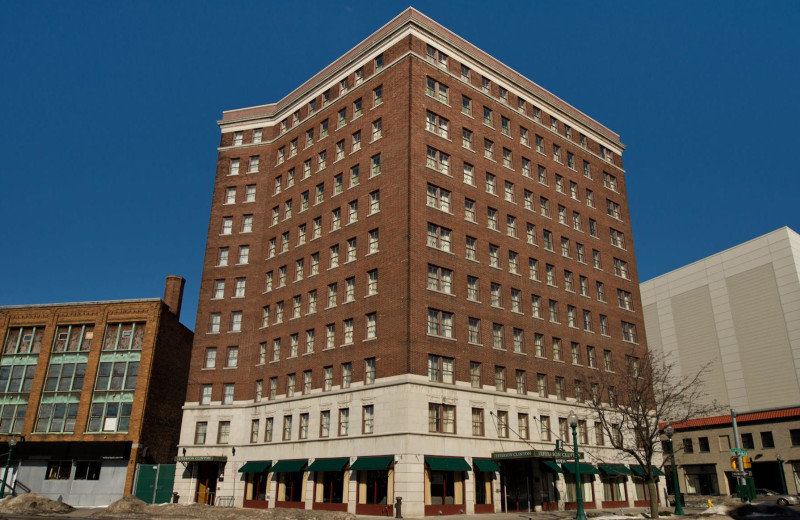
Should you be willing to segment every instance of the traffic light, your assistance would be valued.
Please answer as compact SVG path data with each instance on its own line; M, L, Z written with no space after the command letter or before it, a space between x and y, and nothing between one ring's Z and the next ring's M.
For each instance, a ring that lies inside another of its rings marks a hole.
M743 469L751 469L752 466L751 461L751 457L742 457L743 465ZM731 456L733 457L730 457L731 464L731 468L735 470L737 470L737 457L735 456Z

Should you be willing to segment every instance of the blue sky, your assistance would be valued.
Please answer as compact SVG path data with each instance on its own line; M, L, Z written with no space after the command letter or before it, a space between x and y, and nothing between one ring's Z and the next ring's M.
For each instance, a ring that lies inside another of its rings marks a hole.
M219 137L217 122L223 110L275 102L408 7L408 2L219 2L197 1L143 2L8 2L0 5L0 109L5 122L0 129L0 274L0 305L152 297L161 297L166 273L187 277L182 322L194 325ZM649 278L786 225L800 231L797 197L799 169L794 156L798 140L790 126L800 120L800 32L800 1L717 1L688 2L504 1L417 2L413 6L621 135L640 280Z

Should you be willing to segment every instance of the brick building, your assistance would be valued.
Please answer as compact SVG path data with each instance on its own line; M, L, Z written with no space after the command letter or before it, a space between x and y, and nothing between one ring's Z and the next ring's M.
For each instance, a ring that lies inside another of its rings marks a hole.
M596 468L597 460L631 463L609 449L584 403L600 370L624 372L645 349L641 311L619 136L417 11L410 8L277 103L224 112L192 360L175 487L185 501L211 502L225 497L245 506L334 509L366 514L390 514L394 497L403 496L403 513L412 516L575 507L575 481L552 452L555 439L569 440L567 417L572 408L580 416L579 437L591 475L584 482L588 508L645 502L645 488L625 469Z
M741 445L751 460L751 471L757 488L764 488L795 495L800 494L800 407L787 407L741 413L737 414L737 422ZM682 492L691 495L722 495L735 493L737 483L733 473L731 448L736 448L736 443L730 414L694 419L674 426L673 444L675 449L675 460ZM664 467L668 473L671 469L669 464ZM672 483L670 476L667 480L671 489ZM669 459L667 448L665 457Z
M16 439L8 484L75 505L105 505L133 492L134 478L138 463L156 464L173 462L180 431L181 408L185 394L193 333L179 322L184 280L177 276L168 276L163 298L0 307L0 337L3 341L0 365L0 452L7 453L11 437Z

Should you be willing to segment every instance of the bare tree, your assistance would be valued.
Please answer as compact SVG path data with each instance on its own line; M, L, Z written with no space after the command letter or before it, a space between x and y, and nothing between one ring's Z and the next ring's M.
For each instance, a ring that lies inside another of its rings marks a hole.
M661 354L647 351L642 357L627 356L625 373L600 372L591 383L591 396L587 404L597 417L599 424L612 447L635 459L639 466L648 490L651 518L657 518L659 509L656 484L657 476L654 466L654 455L661 452L661 429L665 424L678 423L717 412L719 408L716 403L708 403L704 388L704 381L711 365L702 366L694 374L683 376L678 375L676 365Z

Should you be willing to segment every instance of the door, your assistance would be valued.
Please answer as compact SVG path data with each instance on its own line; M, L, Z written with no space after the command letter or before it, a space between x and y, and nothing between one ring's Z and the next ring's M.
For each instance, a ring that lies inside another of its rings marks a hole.
M213 505L215 498L219 467L217 462L199 462L197 472L197 489L195 498L195 502L209 505Z

